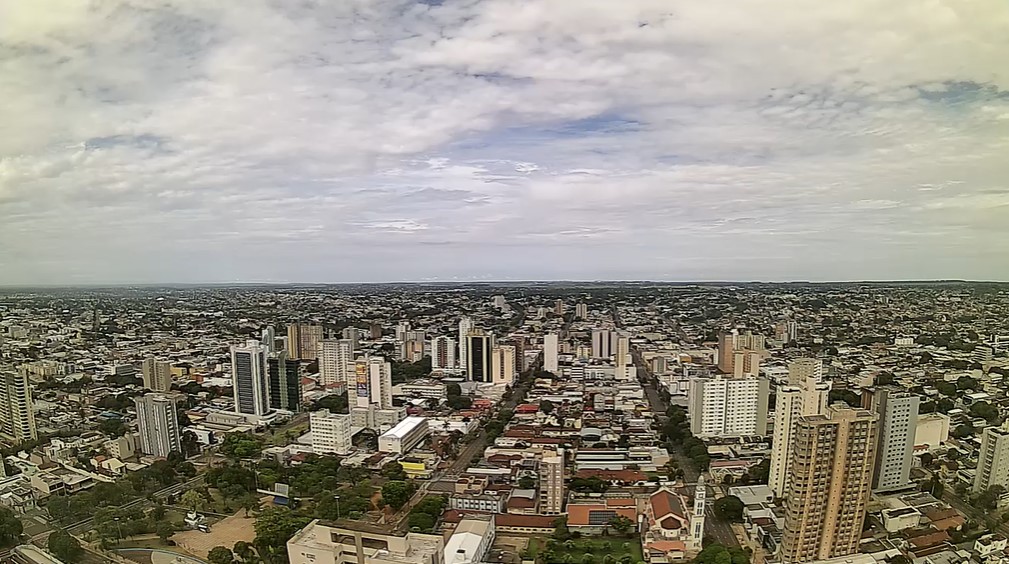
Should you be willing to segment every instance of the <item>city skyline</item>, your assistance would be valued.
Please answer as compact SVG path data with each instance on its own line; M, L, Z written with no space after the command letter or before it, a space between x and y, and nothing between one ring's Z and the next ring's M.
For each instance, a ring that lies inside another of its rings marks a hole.
M967 4L939 1L927 11L911 0L810 5L784 0L759 5L671 2L659 0L521 3L510 0L381 0L289 5L252 2L213 4L171 0L143 10L124 1L13 3L2 8L0 121L0 284L303 283L518 280L1009 280L1005 140L1009 138L1008 5L992 0Z

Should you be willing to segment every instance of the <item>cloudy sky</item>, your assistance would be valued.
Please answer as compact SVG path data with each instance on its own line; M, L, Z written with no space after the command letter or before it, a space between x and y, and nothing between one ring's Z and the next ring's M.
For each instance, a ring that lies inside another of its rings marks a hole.
M1009 4L1003 0L429 0L225 1L0 0L0 284L521 279L808 280L965 278L1009 280Z

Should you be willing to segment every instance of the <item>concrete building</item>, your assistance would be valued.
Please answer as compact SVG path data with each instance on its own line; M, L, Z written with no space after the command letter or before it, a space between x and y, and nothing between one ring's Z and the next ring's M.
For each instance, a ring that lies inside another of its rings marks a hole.
M392 392L391 363L387 362L384 357L375 356L357 360L355 364L355 380L348 385L348 401L351 408L366 408L373 405L380 409L392 408Z
M871 487L877 435L877 416L874 412L831 405L826 414L800 417L796 423L791 454L789 490L785 498L785 528L779 557L785 563L813 562L857 553Z
M477 382L489 382L491 375L491 354L493 346L493 337L480 329L472 329L466 338L466 350L467 354L466 365L467 380Z
M442 370L453 369L457 366L456 353L456 341L450 337L444 336L440 336L432 339L430 344L432 365L432 370Z
M346 455L352 450L352 437L351 414L336 414L324 409L310 413L311 442L314 454L331 454Z
M564 486L565 482L564 476L565 460L563 447L555 450L543 449L539 470L540 498L540 513L544 515L557 515L563 513L565 496Z
M630 349L630 342L629 337L621 335L616 338L616 344L614 356L614 364L619 368L631 364Z
M314 520L287 541L288 557L290 564L444 564L444 541L442 536L414 533L398 536L381 533L366 525L356 525L354 529L344 528Z
M816 359L798 359L789 364L788 380L786 385L777 387L772 447L770 461L769 485L776 497L782 498L788 490L787 481L790 460L789 447L792 443L795 424L799 417L823 414L826 410L830 388L830 384L822 381L822 362Z
M592 356L595 358L601 358L608 359L612 354L612 344L611 331L607 330L594 330L592 333Z
M12 370L0 368L0 435L16 443L36 440L38 436L30 384L28 375Z
M509 345L500 345L492 348L491 357L491 382L496 384L500 383L511 384L514 380L516 373L516 347Z
M587 304L583 303L577 303L575 309L575 315L576 319L581 320L585 320L588 316L588 308Z
M323 339L323 325L295 323L288 326L288 355L290 359L317 360L319 342Z
M181 441L181 435L175 398L162 394L148 394L134 398L137 415L139 440L141 452L145 454L163 458L167 458L171 452L182 452Z
M559 336L555 333L550 333L543 336L543 370L556 374L560 373L558 360L559 350Z
M356 327L351 326L344 328L341 332L341 339L350 341L352 347L352 351L356 351L359 347L360 330Z
M918 414L915 430L915 435L914 444L918 446L926 445L929 449L937 449L948 440L950 431L950 420L949 416L940 413Z
M235 412L248 415L262 416L269 411L268 375L268 348L257 341L251 339L243 346L236 345L231 347L232 379Z
M326 386L338 383L343 383L349 386L353 383L354 366L355 360L354 352L355 348L352 339L327 339L319 342L318 349L319 381L321 385Z
M444 564L478 564L483 562L494 542L495 536L494 520L492 516L468 517L461 520L446 544L444 554Z
M285 350L269 354L268 359L269 405L270 409L279 409L294 412L299 411L301 405L302 393L298 361L289 359Z
M766 353L765 338L761 335L755 335L750 332L739 334L736 330L719 335L718 352L718 369L725 374L731 374L737 377L748 374L759 374L759 364L761 357Z
M172 378L172 367L170 362L149 357L142 362L142 375L144 387L155 392L166 392L171 390Z
M873 482L875 490L885 491L903 488L911 483L910 476L919 403L919 395L888 387L881 387L872 394L871 408L878 414L878 441Z
M474 327L472 319L466 315L460 318L458 326L458 332L459 354L457 360L460 368L466 369L469 361L468 342L467 338Z
M405 454L426 438L430 433L429 423L425 417L406 417L393 428L379 436L378 447L379 452Z
M701 438L735 436L762 436L766 434L769 390L769 382L765 378L753 376L738 378L728 378L717 376L713 378L696 378L691 381L688 413L693 434Z
M973 493L978 494L993 486L998 485L1009 488L1009 431L1006 424L1001 427L986 427L982 436L981 445L973 488Z

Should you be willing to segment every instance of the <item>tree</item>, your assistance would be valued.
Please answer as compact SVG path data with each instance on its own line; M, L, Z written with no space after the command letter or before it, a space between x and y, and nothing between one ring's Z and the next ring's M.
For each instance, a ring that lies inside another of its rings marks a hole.
M969 376L965 375L959 377L956 382L957 388L961 390L977 390L979 385L978 380Z
M254 543L262 557L268 554L275 556L276 562L286 562L286 543L299 530L309 522L309 518L296 515L291 510L284 508L270 508L263 511L257 518L254 526L256 534Z
M120 418L114 417L115 418L104 419L99 425L99 430L104 434L112 438L118 438L125 434L127 430L126 426Z
M536 483L535 479L529 476L524 476L518 480L518 487L521 489L531 489L535 487Z
M554 520L554 531L552 535L553 538L559 540L566 540L572 537L567 525L567 517L560 517Z
M68 562L76 562L80 560L83 550L79 541L64 530L56 530L49 535L47 546L49 551L61 560Z
M224 455L233 459L259 458L262 450L262 441L257 437L241 433L232 433L225 436L219 450Z
M200 511L206 509L207 501L197 490L189 490L183 494L179 502L183 506L191 509L194 511Z
M446 387L446 394L448 397L457 396L461 396L462 394L461 386L457 383L449 383Z
M168 539L175 533L175 528L174 524L168 521L159 521L156 526L156 533L162 542L163 543L167 544Z
M998 408L987 402L981 401L973 403L970 407L969 412L972 417L982 418L990 423L995 422L999 419L1000 413Z
M742 522L744 506L743 502L737 496L726 496L718 499L714 503L714 511L720 520L732 522Z
M382 488L382 498L385 503L397 511L406 504L415 491L416 487L412 482L400 481L389 481L384 484Z
M234 544L233 553L244 562L253 562L256 556L252 545L245 541L238 541Z
M0 546L4 547L8 547L18 543L23 532L23 526L21 522L13 512L13 511L6 507L0 507Z
M894 383L895 378L893 374L888 372L882 372L875 377L875 384L879 386L890 385Z
M248 493L239 498L239 507L244 509L246 518L250 516L250 512L261 507L261 500L257 494L253 493Z
M554 404L550 400L544 399L539 402L539 407L542 412L548 415L553 412L554 408Z
M957 386L950 382L943 381L937 383L935 387L941 394L950 397L955 397L957 394Z
M609 528L610 528L618 534L623 535L627 534L628 532L634 524L630 519L621 515L618 515L610 519L608 523Z
M829 402L832 403L840 401L845 403L854 408L858 408L861 404L861 400L860 396L851 390L841 389L830 390L828 397Z
M437 521L435 517L426 513L421 513L411 512L408 520L408 524L411 529L418 528L421 532L425 532L433 530Z
M929 467L934 461L934 457L931 453L925 452L920 457L921 463L923 467Z
M235 564L234 556L231 550L223 546L215 546L208 554L207 560L212 564Z
M728 548L716 543L710 543L705 546L697 556L694 561L695 564L749 564L749 555L743 550L736 547Z
M971 423L963 423L955 428L952 434L953 434L955 438L962 439L971 436L975 433L975 429Z

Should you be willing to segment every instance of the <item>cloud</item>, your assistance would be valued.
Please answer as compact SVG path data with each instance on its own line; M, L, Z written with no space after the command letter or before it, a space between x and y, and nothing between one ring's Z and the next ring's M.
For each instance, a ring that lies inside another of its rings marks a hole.
M1009 208L1004 203L1009 153L1009 6L997 0L954 1L858 0L843 3L765 2L443 0L439 2L384 0L285 3L262 0L218 3L45 0L7 4L0 14L0 278L0 283L216 281L348 281L424 279L633 278L713 279L1009 278Z

